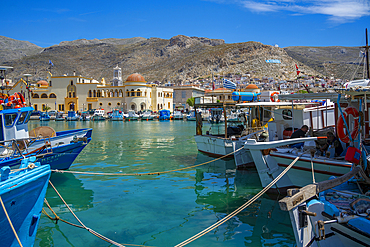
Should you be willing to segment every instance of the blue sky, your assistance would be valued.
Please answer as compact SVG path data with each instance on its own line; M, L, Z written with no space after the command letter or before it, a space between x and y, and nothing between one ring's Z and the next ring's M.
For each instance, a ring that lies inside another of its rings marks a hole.
M125 38L140 37L148 38L153 37L168 39L179 34L190 36L224 39L226 43L232 43L256 41L269 45L277 44L281 47L294 46L362 46L365 42L365 28L370 28L370 0L280 0L189 0L185 1L169 0L158 0L154 1L142 0L87 1L69 0L58 1L26 0L17 1L2 1L1 27L0 35L19 40L25 40L43 47L47 47L66 41L81 39Z

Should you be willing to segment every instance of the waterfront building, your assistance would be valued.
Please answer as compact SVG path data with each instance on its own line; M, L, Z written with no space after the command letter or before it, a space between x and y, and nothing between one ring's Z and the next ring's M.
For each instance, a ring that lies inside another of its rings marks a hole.
M95 109L105 109L107 111L114 109L120 109L126 112L129 110L140 111L148 110L157 111L165 109L173 111L173 89L168 87L161 87L154 84L148 84L142 75L135 73L128 76L125 82L122 81L121 69L117 66L113 72L113 79L111 84L106 84L104 77L100 82L91 78L74 75L53 76L50 72L46 79L30 85L31 93L31 105L37 110L43 111L47 107L53 110L66 112L70 110L79 111L83 111ZM26 88L26 83L21 79L19 82L15 83L10 92L21 92L28 99Z
M190 109L190 107L186 102L189 98L194 97L204 96L205 92L205 90L199 87L192 85L184 85L180 86L173 86L169 87L174 90L174 95L173 100L174 108L181 109Z

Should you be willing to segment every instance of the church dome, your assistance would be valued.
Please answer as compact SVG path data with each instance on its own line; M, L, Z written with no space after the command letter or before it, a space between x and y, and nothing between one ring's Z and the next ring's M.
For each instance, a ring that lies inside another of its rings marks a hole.
M128 77L126 80L126 82L146 82L143 76L137 73L133 73L135 74L132 74L129 76Z
M37 82L37 85L40 86L46 86L47 87L48 86L48 82L43 80L41 80Z
M258 87L254 84L250 84L245 88L248 89L258 89Z

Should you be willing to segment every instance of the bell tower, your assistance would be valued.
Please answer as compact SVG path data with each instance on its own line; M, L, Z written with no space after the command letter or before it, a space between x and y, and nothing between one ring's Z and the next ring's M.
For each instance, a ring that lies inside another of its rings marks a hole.
M118 65L114 68L113 77L113 86L123 86L122 75L121 67L120 69L118 66Z

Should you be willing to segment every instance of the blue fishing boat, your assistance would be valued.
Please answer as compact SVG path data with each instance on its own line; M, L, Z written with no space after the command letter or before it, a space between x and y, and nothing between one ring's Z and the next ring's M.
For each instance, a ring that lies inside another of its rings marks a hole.
M66 121L78 121L79 119L79 117L75 111L68 111L66 119Z
M57 132L49 126L41 126L29 131L28 124L33 108L24 106L16 108L10 106L6 109L0 110L0 166L7 166L11 167L19 165L23 156L28 157L32 155L37 155L38 160L42 165L47 164L51 164L51 169L68 169L78 155L82 150L91 140L92 129L90 128L61 131ZM16 146L15 150L12 146Z
M37 158L34 156L29 158L23 159L20 166L21 170L11 173L10 168L4 165L0 170L1 175L0 188L0 194L1 204L0 215L1 229L0 234L1 242L1 246L33 246L35 239L44 200L51 172L49 165L43 165L41 166L39 162L34 163Z
M163 109L164 110L160 110L159 113L159 120L170 120L171 115L169 110Z
M40 112L39 120L42 121L50 121L50 117L47 112Z
M116 109L114 110L113 110L111 114L109 116L109 120L114 121L123 121L124 117L122 111L121 111L117 109Z

